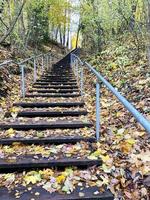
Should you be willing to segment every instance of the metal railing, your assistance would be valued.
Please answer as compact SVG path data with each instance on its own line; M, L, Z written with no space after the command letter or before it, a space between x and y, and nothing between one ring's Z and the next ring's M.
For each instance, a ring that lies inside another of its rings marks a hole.
M51 64L53 58L59 59L57 57L50 52L49 52L45 54L35 55L31 56L31 57L24 60L20 62L16 62L12 60L4 61L4 62L0 64L0 69L4 68L5 67L6 67L11 64L15 64L19 66L21 73L21 94L23 98L25 98L26 92L26 85L25 74L25 70L27 63L32 62L34 66L33 71L33 82L35 83L37 79L38 64L40 59L41 59L41 72L43 73L45 69L46 66L47 71L48 69L49 71Z
M70 54L71 60L71 65L75 74L78 80L79 75L80 73L80 88L82 96L83 94L83 66L85 66L97 77L96 88L96 137L98 141L100 137L100 82L104 84L118 99L124 106L134 117L142 126L147 132L148 133L150 133L150 121L147 120L132 104L115 89L99 72L97 72L89 63L82 61L74 52ZM80 69L79 67L80 65Z

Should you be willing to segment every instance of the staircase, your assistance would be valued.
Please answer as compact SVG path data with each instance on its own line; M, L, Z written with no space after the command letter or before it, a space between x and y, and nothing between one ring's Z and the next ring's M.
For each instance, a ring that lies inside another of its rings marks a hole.
M81 96L77 81L72 69L67 61L68 61L67 57L52 67L50 71L43 73L43 76L32 85L32 89L30 89L26 95L25 101L14 103L14 105L22 110L18 112L16 120L13 122L9 122L7 120L0 124L0 129L8 131L13 129L14 130L21 133L31 131L37 131L40 136L38 137L18 137L8 138L8 137L0 139L0 144L4 146L12 145L17 142L23 144L25 149L30 145L34 145L35 149L37 144L44 148L49 149L53 145L65 145L63 144L73 145L79 143L79 145L87 145L87 151L91 153L94 152L93 142L94 144L96 141L95 136L84 137L82 134L77 134L80 129L82 133L83 129L92 127L93 125L89 120L81 120L88 116L88 115L83 98ZM85 156L82 157L77 154L81 152L78 152L73 156L60 156L60 158L49 159L49 156L38 155L38 156L33 155L26 150L26 153L21 153L14 162L13 159L13 154L11 162L9 162L4 158L0 158L0 173L12 173L10 172L20 173L24 171L28 171L51 168L56 168L61 171L64 167L76 167L79 169L86 169L93 166L100 166L103 162L99 159L89 159ZM76 187L72 193L68 194L55 192L56 193L49 193L40 186L32 186L32 192L29 192L23 185L19 186L9 193L7 188L0 188L0 200L12 200L17 199L15 195L17 190L21 194L18 199L25 200L33 199L44 200L104 200L110 200L114 198L109 191L96 192L101 190L96 186L87 187L85 183ZM47 131L52 134L46 136L40 135L43 131ZM64 134L66 130L75 134L66 135ZM12 113L6 113L6 119L10 117ZM35 197L34 193L38 193L39 195ZM22 121L18 119L23 119Z

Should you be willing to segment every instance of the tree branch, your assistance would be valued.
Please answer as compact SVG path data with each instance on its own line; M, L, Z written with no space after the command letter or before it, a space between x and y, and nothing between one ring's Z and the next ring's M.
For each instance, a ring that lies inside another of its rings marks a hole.
M6 33L0 40L0 44L4 42L5 40L10 34L13 30L17 21L18 21L18 19L22 12L24 6L26 2L26 0L24 0L18 13L18 14L13 21L11 26L9 28Z
M8 29L10 29L8 27L2 19L0 16L0 20L4 26Z

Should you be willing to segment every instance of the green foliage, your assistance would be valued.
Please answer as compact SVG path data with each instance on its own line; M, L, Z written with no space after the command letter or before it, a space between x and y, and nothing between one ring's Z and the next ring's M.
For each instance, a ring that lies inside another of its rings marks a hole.
M11 25L13 21L17 15L20 7L23 1L26 2L21 14L17 21L13 30L9 35L11 36L6 39L12 44L16 44L18 41L18 45L22 42L24 45L31 44L35 46L41 45L41 44L51 40L58 40L58 33L60 34L64 41L60 41L65 44L66 32L70 26L71 19L70 19L72 7L70 1L66 0L34 0L30 1L26 0L19 1L11 0L9 1L4 1L3 8L1 4L2 20L0 20L0 36L3 36L6 31Z
M34 0L29 3L27 8L28 16L30 24L30 25L32 29L30 36L31 42L38 45L38 44L47 40L48 40L49 35L49 31L48 29L49 25L48 16L46 12L45 1L43 0L38 1Z
M140 45L139 40L145 36L146 29L145 25L146 19L146 10L144 6L144 2L141 0L136 1L136 0L130 1L132 0L81 0L81 16L83 27L84 27L82 31L83 35L83 45L87 48L93 52L93 48L98 51L101 50L101 46L108 41L115 39L120 35L129 34L133 36L133 42L136 47Z

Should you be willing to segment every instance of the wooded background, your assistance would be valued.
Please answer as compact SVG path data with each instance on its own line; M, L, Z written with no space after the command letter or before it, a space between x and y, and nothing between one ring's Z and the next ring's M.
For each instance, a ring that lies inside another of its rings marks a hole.
M127 39L131 41L132 46L139 52L141 48L147 47L148 53L149 51L150 18L150 4L149 0L81 0L76 4L72 4L72 0L0 0L0 45L6 45L17 46L17 48L25 50L29 45L36 47L48 41L57 41L68 48L72 40L71 31L71 18L73 13L77 13L80 17L79 25L77 33L75 34L76 42L82 39L82 47L91 52L100 52L105 44L111 41Z

